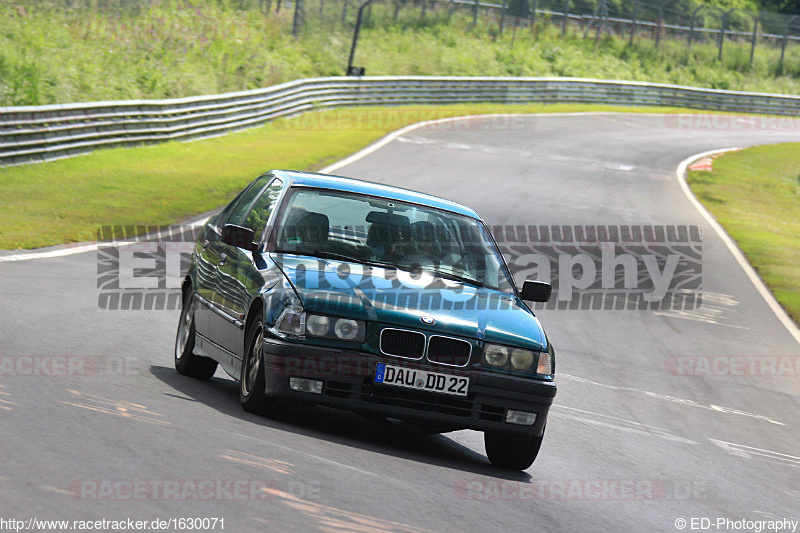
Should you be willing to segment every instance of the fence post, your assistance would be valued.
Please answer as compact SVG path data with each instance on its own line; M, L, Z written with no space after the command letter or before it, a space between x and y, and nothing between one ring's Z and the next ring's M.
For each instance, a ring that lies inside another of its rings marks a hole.
M512 34L512 38L510 46L513 48L515 40L516 33L519 26L519 20L520 19L516 18L516 23L513 27Z
M657 24L656 29L656 36L655 47L660 48L661 34L663 26L663 6L659 7Z
M659 5L658 14L658 18L656 32L656 41L655 45L657 49L660 45L662 31L664 30L664 10L667 5L671 4L675 0L665 0Z
M343 7L341 20L342 26L346 25L347 10L348 8L349 0L343 0Z
M637 18L639 1L634 1L634 9L633 14L632 25L630 35L630 44L633 44L635 36L637 24Z
M797 14L788 19L785 25L784 33L782 43L780 59L779 67L779 71L782 75L783 70L785 50L787 45L788 39L788 35L789 29L794 20L800 18Z
M757 15L754 19L752 39L750 55L750 64L752 65L754 61L754 53L757 42L758 32L757 34L760 17Z
M602 0L599 10L599 15L601 23L599 22L597 26L595 40L595 46L598 42L602 31L606 29L606 26L608 21L607 0Z
M598 4L598 5L593 13L591 18L584 29L583 39L586 39L593 23L595 22L599 12L600 8L600 4Z
M353 37L352 43L347 66L346 75L349 76L352 68L357 43L361 26L364 10L371 4L372 0L367 0L359 6Z
M293 17L292 32L294 37L298 37L300 28L303 6L303 0L295 0L295 8Z
M473 18L471 24L468 31L472 31L475 27L477 23L478 11L479 13L480 0L475 0L474 6L473 9Z
M723 14L722 19L720 32L719 37L719 45L718 60L721 61L723 54L723 48L726 28L728 20L730 16L738 8L732 8Z
M507 5L507 0L503 0L499 30L499 34L502 35L503 33L505 21L505 16Z
M563 38L566 34L569 14L570 0L565 0L564 6L564 10L562 19L561 24L561 35Z
M696 17L697 13L708 5L704 4L694 9L691 16L690 29L688 38L687 49L690 49L693 41L693 39Z

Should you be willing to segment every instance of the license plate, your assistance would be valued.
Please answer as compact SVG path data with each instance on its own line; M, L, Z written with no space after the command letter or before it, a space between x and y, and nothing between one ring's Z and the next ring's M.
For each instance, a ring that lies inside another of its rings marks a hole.
M378 363L374 381L378 383L426 391L462 396L466 396L468 391L469 378L396 366L383 363Z

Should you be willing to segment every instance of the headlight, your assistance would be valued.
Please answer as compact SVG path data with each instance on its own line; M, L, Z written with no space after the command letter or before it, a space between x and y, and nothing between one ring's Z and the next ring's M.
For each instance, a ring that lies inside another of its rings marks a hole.
M365 322L358 320L321 315L308 314L306 319L307 329L306 331L309 336L347 341L360 342L364 342L366 330Z
M507 363L508 359L508 348L503 346L487 344L484 353L484 361L492 366L501 367Z
M287 307L280 315L274 327L269 329L278 336L286 338L304 338L305 336L357 342L364 342L366 330L366 326L364 321L307 313L298 307Z
M520 348L516 348L487 343L484 349L482 363L491 369L502 370L532 374L553 375L553 361L551 353L534 351Z
M331 320L327 316L317 315L309 315L306 322L306 326L308 334L314 336L324 336L329 332Z
M362 333L364 328L360 326L358 321L346 319L338 319L335 324L334 331L337 338L344 340L354 340Z
M536 356L532 351L520 349L512 349L510 358L512 367L517 370L527 370L531 367Z

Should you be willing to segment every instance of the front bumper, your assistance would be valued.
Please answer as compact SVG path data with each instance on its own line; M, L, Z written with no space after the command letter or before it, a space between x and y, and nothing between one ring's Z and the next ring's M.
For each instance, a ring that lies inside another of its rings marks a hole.
M501 432L513 436L541 436L557 389L553 382L500 374L475 369L423 364L419 362L361 352L318 347L264 338L265 393L269 396L285 400L326 405L370 415L378 415L436 427L443 431L462 429ZM470 382L467 396L454 396L374 383L376 365L380 362L448 374L469 376ZM289 380L292 376L323 381L322 394L313 394L290 389ZM507 409L538 414L532 426L515 425L505 422Z

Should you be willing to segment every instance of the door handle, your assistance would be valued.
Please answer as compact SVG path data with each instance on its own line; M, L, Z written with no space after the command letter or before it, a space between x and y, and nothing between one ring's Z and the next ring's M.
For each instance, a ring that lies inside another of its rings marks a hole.
M227 258L227 254L226 253L222 253L220 256L219 264L220 266L224 264Z

